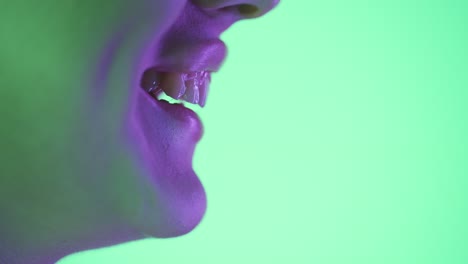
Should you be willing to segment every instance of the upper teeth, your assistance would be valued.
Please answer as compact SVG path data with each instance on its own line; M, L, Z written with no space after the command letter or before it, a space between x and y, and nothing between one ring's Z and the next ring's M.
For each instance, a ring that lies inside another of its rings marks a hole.
M141 83L142 87L147 91L153 94L157 97L163 90L167 95L175 99L179 99L193 104L197 104L204 108L205 105L210 83L210 72L205 71L185 73L165 72L159 72L153 69L148 69L143 75Z

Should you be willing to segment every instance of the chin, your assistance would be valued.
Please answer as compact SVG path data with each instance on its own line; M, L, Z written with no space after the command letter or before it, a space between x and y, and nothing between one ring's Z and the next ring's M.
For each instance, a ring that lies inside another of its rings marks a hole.
M146 236L160 238L176 237L189 233L199 225L205 214L207 206L207 199L205 191L200 179L193 169L193 157L194 151L203 133L203 127L199 118L189 111L181 110L181 106L173 106L163 102L161 103L151 97L141 89L137 89L137 94L134 98L133 107L127 125L128 131L129 149L134 155L138 172L136 178L141 184L142 188L138 195L143 198L136 224L139 230Z
M160 191L157 195L155 203L156 206L151 208L145 207L145 211L143 220L144 234L149 237L162 238L178 237L187 234L195 229L201 222L206 212L207 204L206 193L199 179L195 176L189 177L185 176L184 179L191 178L191 183L182 184L182 186L178 185L176 189L166 187L165 191L157 187L154 189Z

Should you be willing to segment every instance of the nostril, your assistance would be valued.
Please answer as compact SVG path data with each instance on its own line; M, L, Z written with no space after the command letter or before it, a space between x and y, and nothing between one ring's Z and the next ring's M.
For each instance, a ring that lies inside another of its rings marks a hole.
M259 8L257 6L253 5L246 4L242 4L237 7L239 12L244 15L250 16L259 12Z
M192 0L194 4L204 11L208 14L216 17L218 13L225 14L230 16L234 15L236 18L241 19L256 18L261 16L268 12L278 4L280 0Z
M253 18L258 16L261 15L261 10L258 6L249 4L238 4L236 5L232 5L224 7L219 9L220 11L230 13L234 13L239 15L244 18Z

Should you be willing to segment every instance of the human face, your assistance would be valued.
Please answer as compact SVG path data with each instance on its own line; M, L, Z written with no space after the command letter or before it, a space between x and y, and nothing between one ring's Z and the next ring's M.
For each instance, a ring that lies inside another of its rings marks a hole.
M195 113L182 107L159 101L141 86L145 70L156 67L163 89L168 93L177 89L170 85L169 76L176 78L185 73L212 72L219 70L226 54L226 45L219 40L219 35L238 20L262 16L277 4L278 0L177 0L61 1L44 0L39 4L32 0L27 4L13 3L0 15L3 26L11 30L0 54L7 74L0 84L11 89L1 91L2 98L12 98L3 107L17 110L5 119L4 124L11 129L0 134L1 146L8 146L1 159L8 161L0 179L0 209L3 214L0 229L0 253L18 251L47 252L48 256L58 256L78 250L110 245L144 237L174 237L190 232L201 221L206 209L206 197L204 189L192 166L193 152L203 133L202 123ZM22 77L25 73L35 81L34 89L25 91ZM20 11L32 20L20 25L14 15ZM205 73L205 81L209 81L209 74ZM27 159L27 166L19 163Z

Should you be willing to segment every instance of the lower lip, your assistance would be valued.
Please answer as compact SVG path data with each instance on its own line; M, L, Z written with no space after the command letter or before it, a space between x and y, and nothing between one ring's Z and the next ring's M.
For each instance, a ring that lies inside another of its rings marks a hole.
M203 129L201 119L192 109L185 107L183 103L176 103L172 104L165 100L159 100L152 98L160 108L167 113L168 113L174 118L179 121L186 123L190 128L187 129L194 130L199 130L200 133L197 137L201 138Z
M171 113L180 117L198 118L198 115L192 110L186 107L185 107L183 103L169 103L168 101L164 100L160 100L154 99L158 105L166 111Z

